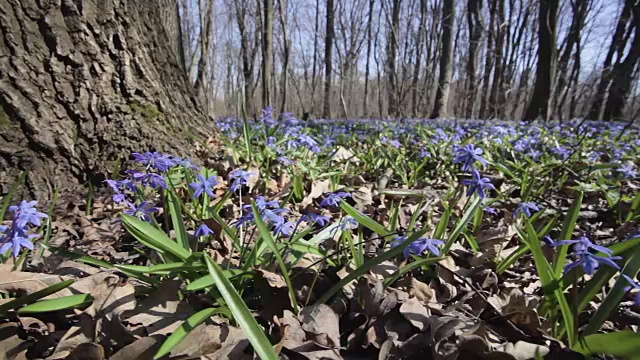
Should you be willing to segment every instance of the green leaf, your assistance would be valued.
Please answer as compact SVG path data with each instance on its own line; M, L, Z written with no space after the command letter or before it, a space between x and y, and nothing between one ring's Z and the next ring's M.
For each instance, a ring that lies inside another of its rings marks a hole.
M472 219L473 219L476 209L478 209L482 203L482 199L477 196L463 215L463 217L457 222L455 227L446 242L442 250L443 255L444 254L448 253L449 250L458 237Z
M595 313L591 316L587 325L583 332L583 335L589 335L594 333L599 330L603 323L618 306L625 294L625 287L630 285L627 280L620 276L619 275L613 287L607 294L603 301L598 307ZM640 269L640 248L636 248L621 272L622 273L634 278ZM604 279L606 281L614 274ZM588 299L578 298L583 301ZM598 273L602 270L601 268Z
M401 254L408 245L415 241L427 232L429 228L426 228L413 234L399 244L387 251L383 252L375 257L368 260L361 266L357 268L330 288L329 290L324 293L317 303L326 303L330 298L344 287L344 286L368 272L369 270L383 262L391 259Z
M82 307L91 304L93 298L88 294L81 294L79 295L73 295L52 299L38 301L34 303L21 308L16 312L20 314L48 312Z
M522 243L515 251L510 254L497 265L496 272L499 274L501 274L506 270L523 255L529 250L528 245Z
M206 308L192 315L183 322L164 342L158 350L153 359L159 359L168 354L195 328L215 314L220 313L222 308Z
M606 354L618 358L622 358L630 360L636 360L640 359L640 334L632 331L620 331L603 334L597 334L589 335L579 339L577 343L571 349L588 356L589 355Z
M293 306L294 313L298 314L298 306L294 290L289 275L287 267L281 255L273 237L263 221L259 210L253 202L251 206L255 223L262 239L271 250L276 258L278 264L285 282L287 285L289 292L290 300ZM260 256L260 250L257 255Z
M185 288L185 290L190 291L194 291L204 289L213 286L215 283L211 275L206 275L199 278L188 284ZM232 279L238 276L245 275L250 275L250 274L240 269L228 269L223 271L224 276L228 279Z
M4 315L7 311L11 310L16 309L26 304L32 303L45 297L55 293L69 286L74 283L74 280L66 280L50 286L44 289L38 291L18 298L3 304L0 304L0 316Z
M387 287L393 284L397 279L401 277L405 274L417 268L430 265L438 262L444 259L444 257L439 257L433 258L422 258L418 260L412 262L400 268L384 280L384 286Z
M564 223L558 240L571 240L572 235L578 218L583 199L584 193L585 192L579 191L570 208ZM560 277L563 270L569 245L562 245L557 247L556 254L553 265L553 270L556 277Z
M360 224L366 227L381 236L387 236L392 233L382 225L370 218L351 206L345 201L341 201L340 206L347 214L351 216Z
M542 285L543 291L547 292L550 285L557 282L551 266L545 257L542 251L540 238L538 236L529 219L526 219L526 233L528 244L533 256L536 269ZM559 306L564 323L562 324L567 333L569 344L574 344L576 339L575 325L573 312L568 303L563 291L558 287L554 285L553 294Z
M24 181L26 177L27 173L26 171L22 171L14 183L10 186L9 190L6 195L2 199L2 203L0 206L0 220L1 222L4 218L5 213L10 203L18 188Z
M278 356L275 352L271 344L261 328L232 284L228 281L219 265L214 262L209 255L205 255L205 261L217 288L227 304L235 320L250 342L259 358L263 360L277 360Z
M184 261L190 256L190 250L183 248L170 238L162 231L156 227L148 223L126 214L121 214L122 222L126 230L138 240L142 244L164 255L168 254L178 258L179 260Z
M169 213L171 217L172 225L176 235L176 240L179 245L185 250L190 251L190 246L186 230L184 224L184 220L182 214L182 204L180 200L177 196L174 191L167 191L169 196L167 197Z

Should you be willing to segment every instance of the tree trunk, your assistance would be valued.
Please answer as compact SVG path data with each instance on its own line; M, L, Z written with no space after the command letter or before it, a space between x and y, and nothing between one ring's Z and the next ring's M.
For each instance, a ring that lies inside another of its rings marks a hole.
M249 47L247 31L245 23L247 10L245 1L240 0L235 0L236 10L236 18L240 34L240 38L242 65L242 69L244 81L244 92L243 107L248 116L252 117L256 114L256 110L253 105L253 71L254 61L252 55L249 51Z
M197 135L204 135L211 129L172 49L170 37L164 26L159 5L141 1L75 1L41 2L33 0L2 0L0 4L0 31L3 40L0 44L0 119L0 184L10 184L21 170L29 170L26 183L29 197L48 199L56 188L75 189L88 182L98 186L108 176L107 172L133 151L165 151L177 155L191 155L192 145L183 131L187 130Z
M290 50L290 40L288 35L286 17L286 0L278 0L279 10L279 17L283 33L283 64L282 87L282 96L280 110L281 113L285 112L286 108L287 98L287 79L289 66Z
M443 27L442 36L442 51L440 59L440 67L438 87L435 100L434 108L429 118L433 119L441 117L447 117L447 107L452 75L453 57L453 33L455 18L455 4L454 0L444 0L442 14Z
M419 116L419 84L418 86L420 72L420 68L422 56L422 50L424 46L422 38L426 32L426 22L427 4L426 0L420 0L420 22L418 31L415 42L416 52L411 89L412 93L412 116L417 117Z
M263 108L266 108L272 105L271 90L270 86L271 76L273 49L273 0L264 0L263 6L264 16L263 23L262 50L262 96Z
M369 0L369 14L367 22L367 40L366 61L365 70L363 106L363 114L365 117L369 115L368 104L367 106L368 98L370 67L371 46L372 42L372 27L373 13L375 0Z
M614 67L612 72L613 76L603 116L603 120L607 121L616 120L622 120L622 116L626 101L631 89L634 77L634 72L640 58L640 3L636 1L633 5L632 10L633 17L632 24L634 31L634 36L628 54L622 62L618 62Z
M467 16L469 36L469 54L466 68L467 74L467 89L466 93L467 99L467 107L465 111L465 118L472 118L475 105L477 81L476 77L477 69L477 63L478 53L480 49L480 43L482 36L483 19L482 18L482 0L468 0L468 5Z
M536 70L536 78L533 93L528 106L524 114L524 120L534 120L540 117L545 120L548 119L550 110L549 104L552 94L552 83L555 77L556 59L556 35L557 15L559 4L559 0L540 0L539 6L538 31L538 60Z
M495 52L494 65L495 67L493 81L491 88L489 104L489 118L502 118L503 110L505 106L503 92L504 68L504 64L503 60L504 56L505 30L505 17L504 0L489 0L491 11L495 12L497 16L497 26L495 30Z
M331 118L331 96L332 80L331 76L332 70L332 58L334 34L334 0L327 0L326 32L325 45L325 83L324 94L323 117L327 119Z
M393 0L392 11L389 31L388 35L386 59L386 71L388 82L388 97L389 101L388 114L391 116L397 116L399 109L399 104L398 83L396 67L396 58L398 43L399 20L401 0Z
M608 90L613 76L612 71L612 63L614 55L617 53L620 59L622 52L626 46L627 40L625 36L627 24L631 15L631 11L634 1L630 0L625 0L623 9L617 23L616 28L606 57L604 63L600 79L591 108L587 117L592 120L602 120Z

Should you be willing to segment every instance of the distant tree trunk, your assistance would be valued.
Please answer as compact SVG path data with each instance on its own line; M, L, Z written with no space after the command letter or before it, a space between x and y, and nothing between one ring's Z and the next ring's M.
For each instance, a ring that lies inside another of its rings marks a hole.
M236 16L240 37L242 64L242 68L244 84L244 97L243 101L245 110L248 116L253 117L256 113L253 103L254 82L253 77L253 72L254 62L253 57L249 50L249 46L246 25L245 26L246 16L246 3L242 0L235 1L236 11Z
M578 50L581 37L581 31L584 25L589 5L589 0L571 0L572 12L572 20L567 37L566 44L563 49L558 62L557 81L554 100L560 99L555 106L557 115L562 118L563 113L562 109L569 92L570 79L572 78L573 71L569 72L569 63L575 46ZM574 67L577 65L574 62Z
M332 71L332 59L334 35L334 0L327 0L326 30L325 47L325 81L324 96L323 117L327 119L331 118L331 103L332 77L331 79Z
M426 0L420 0L420 23L417 36L416 37L416 54L411 88L412 92L412 114L415 118L419 116L419 92L418 87L422 55L422 50L424 45L422 42L423 37L426 32L426 21L427 5Z
M614 67L612 72L613 76L603 116L603 120L607 121L623 119L623 111L625 107L627 98L632 87L634 76L634 72L640 58L640 2L635 1L632 7L632 11L633 17L632 24L634 32L632 43L628 53L622 62L618 62Z
M453 59L453 32L455 20L455 0L444 0L442 14L443 29L442 34L442 51L440 59L440 69L439 78L434 107L430 117L432 119L443 117L447 117L447 107L452 75Z
M493 69L495 55L494 44L494 39L496 35L495 31L496 15L495 9L490 7L489 28L487 35L487 44L485 58L483 80L482 79L481 101L479 114L481 118L485 119L489 117L489 104L490 94L491 76Z
M311 104L312 113L315 109L316 99L316 88L317 80L316 82L317 75L319 71L316 70L318 66L318 51L319 47L318 34L319 30L320 6L320 0L316 0L315 9L315 21L314 32L313 63L312 67L311 90L311 95L312 99Z
M280 109L281 113L285 112L287 100L287 78L289 66L290 48L290 40L288 35L286 19L286 0L278 0L279 8L280 21L283 33L284 40L283 49L284 54L283 59L282 91L282 97Z
M495 54L494 65L495 67L493 81L491 88L489 104L489 116L492 118L501 118L504 114L504 99L503 92L504 70L504 63L505 27L505 17L504 0L490 0L492 11L496 13L497 17L497 25L495 33Z
M398 104L399 100L398 95L398 84L396 68L396 60L398 43L399 20L401 0L393 0L393 5L392 5L387 44L386 59L386 72L388 84L388 97L389 101L388 108L388 114L391 116L397 116L399 111Z
M197 94L204 99L203 92L207 67L207 61L209 57L209 53L212 34L211 35L212 23L212 17L213 1L204 1L206 4L203 5L203 0L199 0L200 14L200 29L201 33L200 40L201 41L200 48L200 56L197 65L197 73L194 85ZM205 104L205 110L209 107ZM206 9L202 8L206 5Z
M532 96L528 106L523 116L524 120L534 120L540 117L545 120L549 117L550 109L549 105L552 94L553 87L552 83L555 78L556 60L556 36L557 14L559 4L559 0L540 0L539 6L538 31L538 60L536 68L536 75L534 88Z
M477 72L477 60L480 47L480 43L482 36L483 21L482 16L482 0L468 0L467 7L467 17L469 36L469 52L466 69L467 73L467 87L466 91L467 103L467 107L465 111L465 118L472 118L475 105L475 101L477 94L476 88L477 84L476 74Z
M199 102L184 73L171 43L171 34L167 33L158 4L144 1L85 1L29 2L29 7L23 0L2 0L0 4L0 70L0 181L1 193L6 194L9 186L21 170L28 170L26 196L45 200L50 197L55 189L78 189L87 182L100 187L105 177L118 175L109 173L121 159L128 159L132 151L163 151L182 156L193 156L193 145L183 130L203 137L213 129L202 112Z
M626 29L632 12L633 0L626 0L617 23L615 31L608 51L604 61L603 68L593 102L587 118L594 120L602 120L608 91L613 76L612 69L613 56L617 54L619 60L627 44Z
M366 116L370 113L368 109L368 94L369 86L370 66L370 62L372 38L372 28L373 12L374 8L375 0L369 0L369 11L367 23L367 48L366 52L365 75L364 93L363 102L363 115Z
M272 104L271 89L270 87L273 51L273 0L264 0L263 5L263 9L264 13L263 17L262 46L263 49L262 54L262 96L263 108L270 107Z

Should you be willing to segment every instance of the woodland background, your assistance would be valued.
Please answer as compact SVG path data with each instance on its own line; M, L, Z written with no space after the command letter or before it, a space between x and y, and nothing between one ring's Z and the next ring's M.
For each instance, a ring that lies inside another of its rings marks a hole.
M178 0L175 10L181 25L176 37L179 56L192 84L203 92L209 113L217 115L240 114L244 104L251 115L266 105L301 116L307 112L319 117L438 117L520 119L586 117L590 119L619 120L636 116L639 108L637 97L638 60L640 56L639 4L635 1L565 0L561 1L533 0L257 0Z

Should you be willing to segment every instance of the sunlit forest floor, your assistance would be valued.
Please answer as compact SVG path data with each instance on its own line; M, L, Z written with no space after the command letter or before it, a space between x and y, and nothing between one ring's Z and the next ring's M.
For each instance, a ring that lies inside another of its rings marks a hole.
M640 128L624 124L582 121L531 123L478 121L382 120L300 121L286 115L276 120L268 109L256 122L232 118L218 120L219 136L194 142L199 160L150 151L132 154L129 167L81 202L54 201L49 208L8 195L2 201L0 304L0 352L10 359L243 359L340 359L390 358L478 359L579 358L604 354L620 358L636 358L640 350L640 285L635 278L640 267L640 177Z

